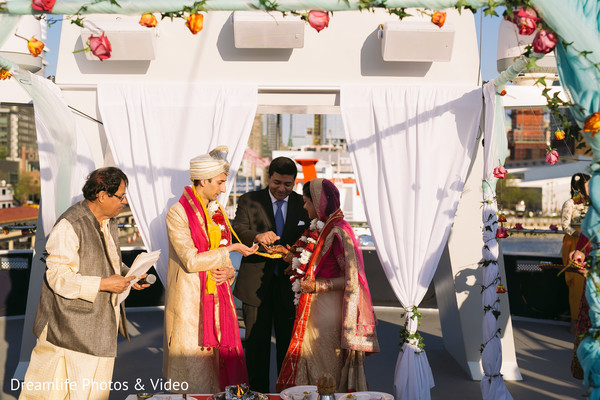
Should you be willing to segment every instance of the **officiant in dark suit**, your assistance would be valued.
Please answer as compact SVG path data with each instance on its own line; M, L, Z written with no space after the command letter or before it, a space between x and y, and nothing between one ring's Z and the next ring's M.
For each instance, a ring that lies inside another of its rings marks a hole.
M289 278L284 272L289 265L280 258L270 258L256 254L243 258L233 294L243 302L243 316L246 328L245 345L246 362L248 370L250 388L257 392L270 393L269 376L271 333L274 327L276 344L278 372L279 372L291 339L296 310L293 302L294 296ZM288 157L277 157L270 163L268 174L268 187L262 190L246 193L240 197L233 226L241 241L247 246L251 246L256 242L262 246L261 252L266 254L265 247L274 244L293 245L309 225L308 213L303 209L303 197L293 191L297 170L295 162Z

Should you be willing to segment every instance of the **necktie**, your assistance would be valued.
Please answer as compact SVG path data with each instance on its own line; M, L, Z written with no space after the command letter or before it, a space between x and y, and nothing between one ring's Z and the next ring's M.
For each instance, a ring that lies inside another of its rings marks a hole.
M282 206L284 202L284 200L281 200L277 201L277 209L275 215L276 232L277 236L281 237L283 233L284 225L284 219L282 210Z

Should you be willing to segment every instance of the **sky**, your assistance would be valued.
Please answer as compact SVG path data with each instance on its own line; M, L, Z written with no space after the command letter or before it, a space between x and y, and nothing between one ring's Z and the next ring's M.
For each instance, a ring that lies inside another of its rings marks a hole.
M477 37L481 50L481 60L482 80L487 81L493 79L498 75L496 67L497 35L501 17L483 17L481 11L477 11L475 15L475 21L477 32ZM59 43L62 20L49 26L48 33L47 45L50 50L47 54L46 58L49 64L46 68L46 76L55 75ZM501 15L504 9L499 6L497 14ZM483 31L479 30L483 26ZM69 23L68 20L63 23ZM479 42L481 36L481 44Z

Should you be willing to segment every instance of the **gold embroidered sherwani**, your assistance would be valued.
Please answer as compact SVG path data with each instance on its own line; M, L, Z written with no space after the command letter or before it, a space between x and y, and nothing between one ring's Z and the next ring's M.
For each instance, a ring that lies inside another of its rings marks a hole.
M187 382L189 386L187 393L216 393L220 391L216 349L200 347L202 331L199 327L201 311L200 298L200 280L197 272L220 268L232 268L228 250L224 247L198 253L191 236L187 215L182 205L178 202L168 210L166 219L169 239L169 259L167 279L164 333L163 375L168 379L182 383Z

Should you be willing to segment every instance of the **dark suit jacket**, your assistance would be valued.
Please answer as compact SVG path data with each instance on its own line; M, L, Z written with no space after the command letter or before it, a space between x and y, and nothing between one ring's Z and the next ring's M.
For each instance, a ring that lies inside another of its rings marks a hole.
M251 246L257 234L269 231L275 232L275 220L271 198L267 188L261 190L247 193L241 196L239 200L235 219L232 224L241 241L247 246ZM244 303L254 306L259 306L263 298L268 292L268 288L272 280L275 267L281 276L289 264L279 259L271 259L255 255L243 258L233 294ZM280 241L282 245L293 245L309 225L308 213L303 208L303 200L301 195L292 192L289 196L284 228ZM293 294L290 281L286 280L289 290L289 300L293 302ZM301 220L305 223L299 225ZM260 251L265 251L261 247Z

